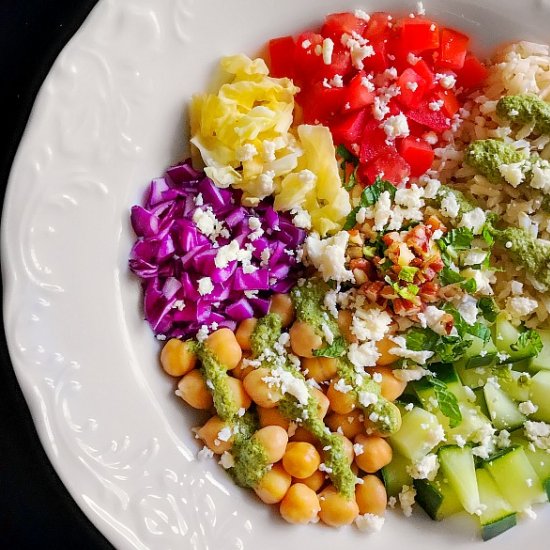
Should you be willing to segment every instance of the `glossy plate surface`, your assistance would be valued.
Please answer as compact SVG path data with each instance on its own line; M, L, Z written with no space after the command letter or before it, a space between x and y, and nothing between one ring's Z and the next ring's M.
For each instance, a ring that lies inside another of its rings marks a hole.
M435 524L418 511L411 520L390 512L383 532L375 535L360 534L356 529L333 530L320 526L290 527L250 494L235 487L215 461L196 461L198 446L189 429L199 421L175 398L173 381L163 375L157 363L158 345L141 317L139 284L127 271L127 258L133 239L128 216L129 206L139 201L147 183L175 161L185 157L187 135L185 105L193 93L207 88L220 56L240 52L256 55L268 38L296 32L317 24L326 13L361 7L371 10L413 10L415 2L370 0L366 5L335 0L102 0L59 57L42 87L10 175L2 228L2 262L5 290L5 324L13 364L49 457L79 506L117 548L294 549L310 544L320 550L368 545L370 549L397 548L432 550L449 544L455 549L517 549L521 543L532 549L546 548L550 506L538 509L539 521L523 520L519 527L488 543L480 542L475 523L466 517ZM550 18L550 0L461 0L425 1L429 14L473 35L479 52L514 39L548 40L547 23Z

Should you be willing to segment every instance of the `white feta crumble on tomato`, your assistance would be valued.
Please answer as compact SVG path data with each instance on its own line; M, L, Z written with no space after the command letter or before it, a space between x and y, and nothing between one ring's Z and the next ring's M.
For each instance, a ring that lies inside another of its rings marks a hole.
M341 42L350 52L352 64L357 70L363 70L364 66L363 60L374 55L375 53L373 47L367 42L369 41L353 31L351 36L345 32L342 36Z
M355 523L359 530L363 532L372 533L376 533L382 530L385 521L384 517L369 513L367 513L362 515L358 515L355 519Z
M407 117L402 113L397 114L399 115L394 115L387 118L381 126L389 140L393 140L400 137L406 137L410 134Z
M422 60L422 58L417 56L411 52L410 51L407 55L407 61L409 64L414 66L415 65L420 61Z
M337 74L329 81L329 82L332 87L339 88L343 87L344 85L343 77L341 75Z
M368 13L361 9L355 9L354 12L355 17L366 22L370 22L370 16Z
M346 258L346 251L349 238L349 232L342 231L333 236L323 239L315 232L309 235L306 240L304 247L305 252L309 261L319 272L325 281L332 280L340 282L354 281L353 273L345 267Z
M448 74L436 74L436 78L443 89L452 89L456 84L456 78L454 75Z
M329 38L324 38L322 45L322 51L323 61L325 65L329 65L332 63L332 59L334 48L334 44L333 40Z
M444 100L434 100L428 103L428 105L429 109L435 112L440 111L444 104Z

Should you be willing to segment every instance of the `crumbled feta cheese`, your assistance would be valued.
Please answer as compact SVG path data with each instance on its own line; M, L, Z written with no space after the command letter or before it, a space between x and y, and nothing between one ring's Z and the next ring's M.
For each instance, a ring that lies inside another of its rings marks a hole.
M213 457L213 451L211 450L206 446L205 446L197 452L197 459L201 461L208 459Z
M439 470L439 463L437 455L432 453L427 455L412 465L407 467L407 471L413 479L427 479L432 482Z
M361 9L355 9L354 12L355 17L362 20L366 22L369 22L370 20L370 15L363 10Z
M344 379L340 378L333 386L334 390L344 394L346 394L353 390L353 386L346 383Z
M448 316L447 312L441 310L434 306L428 306L424 312L423 317L426 323L426 326L438 334L447 336L447 332L444 320Z
M465 293L457 305L457 309L460 314L463 318L466 323L470 325L474 325L476 321L478 312L477 304L477 300L473 297Z
M406 517L410 517L412 514L412 508L415 502L416 491L413 487L405 485L402 489L398 496L403 513Z
M392 372L395 377L399 380L405 382L409 382L416 381L421 379L425 376L430 374L431 372L421 367L417 366L418 367L409 367L405 369L394 369ZM429 352L423 352L426 353L431 353Z
M418 83L413 81L408 81L405 87L413 92L415 92L418 88Z
M197 208L193 215L193 221L201 233L202 233L208 237L215 235L219 227L220 223L217 219L214 214L210 208L205 209Z
M368 76L365 76L361 78L361 85L367 89L368 91L373 92L376 90L375 86L371 80Z
M380 194L380 195L378 200L372 208L372 217L375 223L374 228L375 231L382 231L389 222L391 218L392 214L392 205L390 196L389 192L385 191Z
M254 145L249 143L245 143L245 144L238 148L236 152L236 157L239 162L244 162L252 160L258 153L257 149Z
M307 384L301 379L296 377L289 371L281 367L278 367L271 370L270 375L261 379L270 386L274 386L280 390L282 394L289 394L295 397L301 405L307 405L309 398L309 392Z
M456 80L455 76L448 74L436 74L436 79L438 79L439 83L443 89L452 89L456 84Z
M523 283L513 280L515 281L512 281L510 286L512 294L515 295L521 295L523 292Z
M464 266L472 266L479 265L484 262L489 252L478 248L472 248L464 253L462 258L462 262Z
M415 65L423 58L419 57L418 57L411 52L410 51L407 55L407 62L411 65Z
M378 397L375 393L369 392L362 391L358 392L358 400L360 404L364 407L369 407L369 406L377 403L378 401Z
M391 316L384 310L376 308L368 309L359 308L353 313L351 331L360 341L364 341L368 340L376 342L383 339L388 331L392 321Z
M220 247L217 252L214 262L217 268L224 268L228 266L230 262L237 260L239 256L239 245L237 241L233 240L227 245Z
M304 229L310 229L312 225L311 215L305 210L300 207L296 207L291 210L291 214L293 215L293 223L296 227Z
M358 515L355 520L355 523L359 530L363 532L374 533L381 531L385 521L384 517L369 513L367 513L362 515Z
M303 49L308 49L312 44L310 40L304 40L301 45Z
M376 372L372 374L372 377L373 381L379 384L381 384L383 380L383 377L381 373L377 372Z
M325 65L329 65L332 63L332 59L334 48L334 42L329 38L324 38L322 45L322 51L323 61Z
M218 440L226 442L230 439L232 435L232 431L230 427L226 426L225 427L221 429L217 436Z
M331 86L338 88L340 88L344 86L343 78L340 74L336 74L329 82Z
M495 437L495 443L497 447L502 449L510 447L511 443L510 437L510 433L506 430L501 430Z
M453 219L457 217L460 211L460 206L454 193L447 193L441 201L441 209L444 215L449 218Z
M354 366L359 368L376 366L376 363L380 356L375 342L366 342L360 345L356 343L352 343L349 347L347 356Z
M207 325L202 325L196 335L196 338L198 342L203 342L208 337L209 331Z
M194 204L197 206L202 206L204 205L204 201L202 193L198 193L196 197L193 200Z
M324 472L328 474L330 474L333 472L332 468L326 466L325 463L321 463L318 468L320 470L318 471Z
M475 402L476 400L476 396L474 391L468 386L464 386L464 391L466 395L467 400L471 402ZM481 356L485 356L487 352L485 351L487 350L481 350L486 352L485 353L484 355L481 355L481 351L480 354Z
M232 454L226 451L221 455L219 462L219 464L221 464L224 469L229 469L235 466L235 462L234 458Z
M363 60L374 55L375 53L373 47L369 44L367 40L357 33L353 32L351 37L348 33L343 33L341 41L344 46L349 49L353 65L356 69L361 70L364 68Z
M532 167L532 177L529 183L532 188L541 190L543 194L550 194L550 167L542 167L535 163Z
M519 318L527 316L531 314L538 308L538 301L527 297L519 296L512 296L507 299L506 304L506 311L514 318Z
M463 436L459 435L453 435L455 442L458 446L462 448L466 445L467 441Z
M364 447L362 444L356 443L353 446L353 448L355 456L359 456L364 453Z
M310 262L315 266L325 281L332 280L339 282L354 281L353 273L345 268L345 256L350 233L342 231L333 236L321 239L318 234L314 232L307 237L304 247L304 249Z
M375 96L374 101L372 109L373 115L375 119L380 121L384 119L386 115L391 111L388 105L388 101L383 100L379 96Z
M508 164L501 164L498 168L501 175L505 180L508 183L514 188L519 186L523 182L524 178L524 173L522 169L524 165L524 161L520 161L520 162Z
M406 339L401 336L394 336L389 339L394 342L397 347L392 348L388 351L392 354L403 358L410 359L421 365L425 364L427 360L431 358L435 353L431 351L415 351L407 349L406 344Z
M403 113L399 113L401 114L391 116L381 125L388 139L393 140L399 137L405 137L409 135L409 128L407 118Z
M198 291L201 296L207 295L211 293L214 288L214 286L210 277L204 277L198 280Z
M338 294L335 290L331 290L326 293L324 297L324 305L328 311L333 317L338 318L337 302Z
M524 401L526 402L521 402L518 406L519 411L523 414L527 416L531 415L537 412L538 410L538 406L534 404L530 401Z
M426 11L422 2L420 1L419 0L416 4L416 14L422 16L426 14Z
M550 425L543 422L526 421L524 424L525 433L529 440L533 443L536 448L544 450L550 450Z
M430 102L429 102L428 106L430 110L434 111L435 112L440 111L444 104L444 101L442 100L434 100Z
M486 214L481 208L477 207L471 211L464 213L459 224L459 227L465 227L472 230L473 234L476 235L480 234L486 222Z

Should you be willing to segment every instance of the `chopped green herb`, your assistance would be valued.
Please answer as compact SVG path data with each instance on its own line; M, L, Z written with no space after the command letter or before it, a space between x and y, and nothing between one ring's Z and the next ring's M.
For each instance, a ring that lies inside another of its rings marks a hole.
M412 283L416 274L419 270L418 268L410 266L406 266L402 267L398 275L399 279L408 282Z
M434 388L439 407L439 408L444 415L449 418L449 424L451 428L457 427L462 421L462 416L456 396L450 391L444 382L435 377L430 377L426 379Z
M497 316L499 312L499 309L493 299L489 297L483 297L478 301L478 306L482 314L486 320L492 323L496 321Z
M516 343L510 346L513 351L522 351L527 350L531 352L533 357L537 357L542 350L543 346L541 338L538 332L534 330L528 330L520 334Z
M342 357L346 353L347 347L346 342L343 337L338 337L334 339L333 343L323 348L313 351L314 356L325 357L330 357L335 358Z

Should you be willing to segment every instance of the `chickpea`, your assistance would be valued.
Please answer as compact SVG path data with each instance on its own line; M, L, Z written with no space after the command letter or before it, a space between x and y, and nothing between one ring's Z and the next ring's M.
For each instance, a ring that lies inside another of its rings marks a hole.
M401 396L407 386L407 382L397 379L393 374L392 370L388 368L378 368L370 370L371 374L378 373L382 376L382 381L380 382L381 388L381 393L383 397L390 401L394 401Z
M356 485L356 500L359 507L359 513L362 515L367 513L382 516L385 512L387 504L387 493L383 482L376 475L368 475L362 478L363 482L364 483Z
M235 333L235 337L240 346L243 351L251 351L251 336L257 324L257 319L253 318L249 318L242 321L239 325Z
M163 346L160 356L160 362L165 372L171 376L178 377L183 376L194 369L197 362L197 357L192 348L190 342L180 340L176 338L172 338Z
M291 484L291 477L283 468L280 464L274 464L272 468L268 471L266 473L254 489L259 498L266 504L274 504L279 502L283 499Z
M344 455L345 455L348 465L352 465L354 458L354 450L352 441L343 435L338 433L334 434L341 439L343 444Z
M335 358L323 357L314 357L310 358L303 358L302 363L302 370L307 371L306 378L313 378L316 382L321 383L329 380L335 376L337 371L337 361Z
M331 409L336 413L344 415L349 413L356 408L356 395L353 391L349 391L346 393L339 391L340 378L333 380L330 384L327 391L327 396L330 402Z
M255 368L251 365L245 365L244 360L248 358L243 355L243 357L239 363L235 368L231 370L232 375L238 379L242 380Z
M243 381L244 387L247 393L257 405L266 408L271 408L275 407L282 396L279 390L275 387L269 387L268 383L262 379L271 375L269 369L261 367L253 370L247 375Z
M362 412L356 409L348 414L343 415L336 413L331 413L326 417L325 422L333 432L337 432L339 427L341 430L343 435L351 439L363 431L363 416Z
M368 473L374 473L390 463L392 459L392 449L385 439L376 435L367 436L360 433L355 439L355 443L363 446L363 453L355 455L355 461L360 469Z
M288 441L288 436L286 430L279 426L267 426L259 429L254 435L254 440L261 444L264 449L266 454L266 458L269 463L275 463L282 459L286 449Z
M330 402L327 396L323 392L316 388L311 388L310 392L312 396L316 399L318 404L317 408L318 414L321 419L325 417L327 413L330 406Z
M298 426L295 431L291 438L292 442L305 442L309 443L313 445L317 443L317 440L314 435L310 434L312 433L300 426Z
M316 470L311 476L298 480L299 482L304 484L314 491L319 491L325 482L325 474L319 470Z
M347 310L340 310L338 313L338 324L340 331L342 335L348 343L356 343L358 342L357 338L351 330L352 322L352 315L351 311Z
M212 333L211 333L205 341L205 345L209 348L223 366L228 370L235 368L241 360L242 356L242 351L233 332L227 328L222 328Z
M227 431L226 428L230 429L230 425L222 420L217 416L212 416L197 432L198 437L206 444L206 446L216 454L220 455L231 449L235 435L231 433L230 437L226 440L225 434L222 434L222 438L220 440L220 433L222 430Z
M318 497L314 490L310 489L307 485L300 483L296 483L290 487L285 496L282 500L280 506L280 514L287 522L297 524L306 524L315 520L320 510L320 506Z
M241 408L248 409L251 404L251 400L249 396L246 392L242 381L236 378L232 377L228 377L227 382L232 396L237 408Z
M299 321L295 321L289 331L291 347L294 354L303 357L313 358L313 350L316 350L322 347L323 341L321 337L315 332L314 328L306 323Z
M210 409L213 405L213 400L212 395L207 386L200 370L196 369L188 373L179 381L178 388L179 396L188 404L195 409L204 410Z
M377 366L384 367L393 364L400 358L390 353L390 349L395 348L396 344L390 340L388 335L381 340L377 342L377 348L380 355L377 361Z
M285 417L282 414L277 408L266 408L258 406L256 410L258 414L259 419L259 423L261 427L272 426L278 426L282 427L286 431L288 431L290 425L290 421Z
M320 509L319 516L322 521L329 526L338 527L351 524L355 519L359 513L358 505L354 499L349 499L337 492L334 486L330 485L319 494Z
M276 294L272 296L270 305L269 312L278 314L281 318L283 328L290 325L294 319L295 313L293 304L290 295L286 294Z
M285 471L295 478L302 479L309 477L317 470L321 462L321 458L318 451L313 444L305 442L290 442L287 446L286 450L282 459L282 463Z

